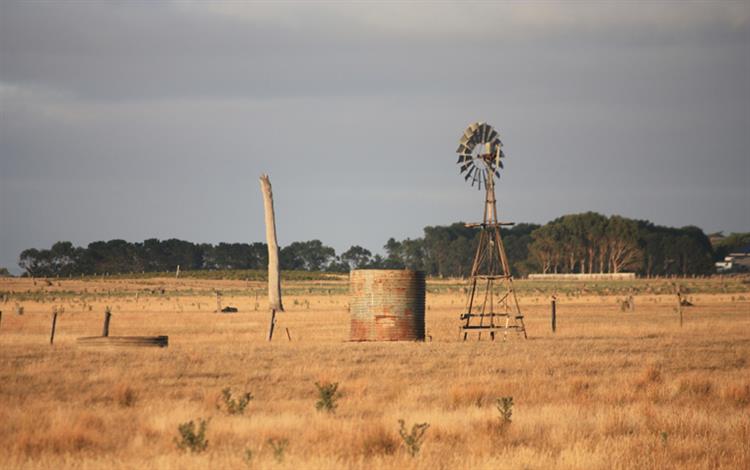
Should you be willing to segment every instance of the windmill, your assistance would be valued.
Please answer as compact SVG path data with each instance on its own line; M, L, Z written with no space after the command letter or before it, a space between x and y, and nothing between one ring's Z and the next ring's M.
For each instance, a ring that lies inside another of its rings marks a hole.
M470 332L477 332L480 340L482 331L487 331L493 341L496 332L501 331L507 336L507 332L512 330L527 337L522 315L513 286L513 282L499 227L512 224L498 221L495 193L495 177L499 178L503 163L504 154L498 132L485 122L475 122L467 127L461 138L457 152L460 172L466 181L480 190L484 187L486 195L485 199L483 221L479 223L470 223L465 226L480 228L479 239L472 266L466 311L460 315L461 325L460 330L465 341Z

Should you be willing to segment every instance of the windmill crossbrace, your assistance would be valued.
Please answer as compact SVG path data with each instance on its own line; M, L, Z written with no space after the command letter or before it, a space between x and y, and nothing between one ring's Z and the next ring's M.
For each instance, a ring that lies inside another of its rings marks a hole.
M484 228L488 227L513 226L515 225L515 222L498 222L494 223L464 223L465 227L470 228L479 227Z

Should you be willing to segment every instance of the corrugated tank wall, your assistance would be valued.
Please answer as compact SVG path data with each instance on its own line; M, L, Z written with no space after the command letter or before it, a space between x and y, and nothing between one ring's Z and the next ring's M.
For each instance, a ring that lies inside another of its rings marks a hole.
M425 277L423 272L410 270L373 270L365 269L350 271L351 317L351 327L350 340L355 341L420 341L425 339Z

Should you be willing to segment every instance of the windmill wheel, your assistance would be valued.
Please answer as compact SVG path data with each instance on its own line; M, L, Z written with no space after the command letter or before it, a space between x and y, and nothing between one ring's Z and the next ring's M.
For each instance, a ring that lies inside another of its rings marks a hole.
M488 124L483 122L475 122L468 126L461 137L458 149L455 151L459 154L457 164L460 165L459 170L464 177L466 181L471 181L472 186L476 184L480 190L483 184L486 188L489 179L501 176L499 170L503 168L502 160L505 156L502 150L502 143L496 130Z

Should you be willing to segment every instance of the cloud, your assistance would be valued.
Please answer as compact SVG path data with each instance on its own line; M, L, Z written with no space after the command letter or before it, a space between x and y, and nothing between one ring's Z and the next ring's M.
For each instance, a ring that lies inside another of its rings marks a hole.
M155 99L185 96L250 96L259 97L410 93L458 87L463 76L485 81L500 69L507 70L525 56L532 62L539 48L564 57L575 48L596 54L613 47L636 50L652 46L730 44L748 45L748 6L746 2L687 3L676 7L674 3L560 3L554 2L498 3L329 3L183 2L162 3L3 3L0 19L0 81L11 84L33 85L92 99Z
M575 35L600 35L604 38L621 36L638 36L645 31L657 32L664 36L717 29L735 32L746 30L750 19L750 5L742 1L686 2L678 5L673 2L649 2L637 3L612 1L588 2L547 1L541 2L450 2L355 2L194 2L174 1L173 6L187 13L198 16L212 14L253 25L272 25L286 31L310 30L318 33L337 34L345 36L373 35L436 40L490 40L494 39L515 40L545 39Z

